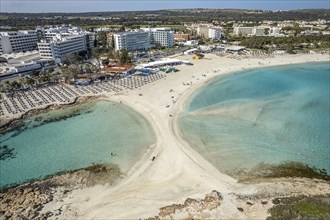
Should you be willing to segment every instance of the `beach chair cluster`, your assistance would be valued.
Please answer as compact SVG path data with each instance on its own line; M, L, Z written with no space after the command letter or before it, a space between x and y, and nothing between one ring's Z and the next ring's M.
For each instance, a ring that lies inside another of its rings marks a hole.
M65 104L72 103L76 98L84 96L90 96L113 93L118 93L126 89L132 90L147 84L164 78L167 75L158 73L156 74L150 74L146 76L142 75L135 75L118 79L114 79L83 86L76 87L74 86L58 84L44 86L39 88L35 88L22 91L15 91L1 94L0 112L0 116L22 114L32 109L44 107L53 104Z

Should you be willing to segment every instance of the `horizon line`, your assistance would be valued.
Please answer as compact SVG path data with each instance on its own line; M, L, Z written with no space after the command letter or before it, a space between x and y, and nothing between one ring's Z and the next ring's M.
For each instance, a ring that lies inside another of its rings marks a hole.
M45 12L6 12L0 12L0 15L5 13L9 14L13 13L18 14L52 14L50 13L57 14L71 14L92 13L106 13L127 12L142 12L149 11L147 12L154 11L158 11L179 10L231 10L252 11L289 11L310 10L330 10L327 8L310 8L290 9L262 9L254 8L256 9L238 8L203 8L197 7L199 8L176 8L156 9L136 10L126 10L106 11L91 11L71 12L62 12L56 11L58 12L53 11ZM95 0L98 1L106 1L104 0ZM126 1L132 1L130 0L123 0Z

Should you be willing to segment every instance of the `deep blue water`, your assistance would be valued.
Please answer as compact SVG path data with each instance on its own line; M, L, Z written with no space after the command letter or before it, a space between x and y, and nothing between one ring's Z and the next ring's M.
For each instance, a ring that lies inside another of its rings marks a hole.
M261 163L277 164L286 161L295 161L304 163L321 169L325 169L330 173L330 125L329 63L305 63L307 64L292 65L251 70L219 78L215 80L194 94L190 100L185 112L181 114L180 121L184 138L199 152L208 159L222 171L230 171L236 169L249 169Z

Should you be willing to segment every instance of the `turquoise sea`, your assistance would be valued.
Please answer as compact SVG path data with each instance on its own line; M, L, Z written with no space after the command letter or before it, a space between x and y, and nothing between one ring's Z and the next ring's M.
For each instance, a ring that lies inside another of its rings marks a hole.
M156 138L153 130L148 123L140 114L121 104L105 101L100 101L81 105L71 108L53 111L28 120L23 128L1 134L1 139L0 143L1 149L0 153L11 151L6 157L2 157L0 161L0 187L10 184L19 183L32 178L40 178L61 171L66 171L81 168L100 163L110 163L117 164L124 173L135 164L142 156L146 151L148 147L156 142ZM66 118L62 118L69 115L72 117Z
M329 80L330 70L329 63L308 63L304 64L257 69L241 72L216 79L195 93L190 99L186 109L180 116L180 122L183 138L189 142L193 148L214 164L220 170L228 173L240 169L249 170L262 163L277 164L288 161L301 162L320 169L324 169L330 174L330 109Z

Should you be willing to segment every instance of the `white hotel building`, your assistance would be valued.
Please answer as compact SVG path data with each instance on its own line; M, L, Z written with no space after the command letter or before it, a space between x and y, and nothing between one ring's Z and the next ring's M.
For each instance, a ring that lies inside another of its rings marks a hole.
M145 50L151 48L150 40L150 36L148 32L142 31L134 31L130 32L123 32L112 35L114 36L115 50L119 50L123 49L130 50Z
M208 29L208 38L215 39L220 39L222 38L224 34L222 29L220 28L212 27Z
M147 28L142 30L150 33L150 43L156 46L169 47L173 47L174 45L174 31L170 31L172 30L169 28Z
M39 42L38 44L38 48L40 56L40 57L45 58L54 58L57 62L61 62L61 59L65 58L66 56L70 54L75 53L82 51L86 51L87 49L85 37L84 35L63 36L60 34L55 35L51 40L41 40L40 44Z
M4 32L0 32L0 54L4 54L21 52L30 51L37 49L38 36L36 31L32 31L31 30L27 31L22 31Z
M129 50L145 50L155 46L172 47L174 44L174 32L167 28L146 28L140 30L128 32L123 32L115 34L114 33L115 49L118 50L124 49Z
M197 34L205 38L216 39L221 39L224 35L223 29L220 27L215 27L208 25L199 25L201 26L197 26Z
M73 27L67 27L59 26L61 27L50 28L43 31L43 38L38 44L38 48L40 56L44 58L54 58L57 62L61 62L61 59L65 58L66 56L70 54L88 50L94 47L94 43L95 37L94 33L84 31L79 28Z

